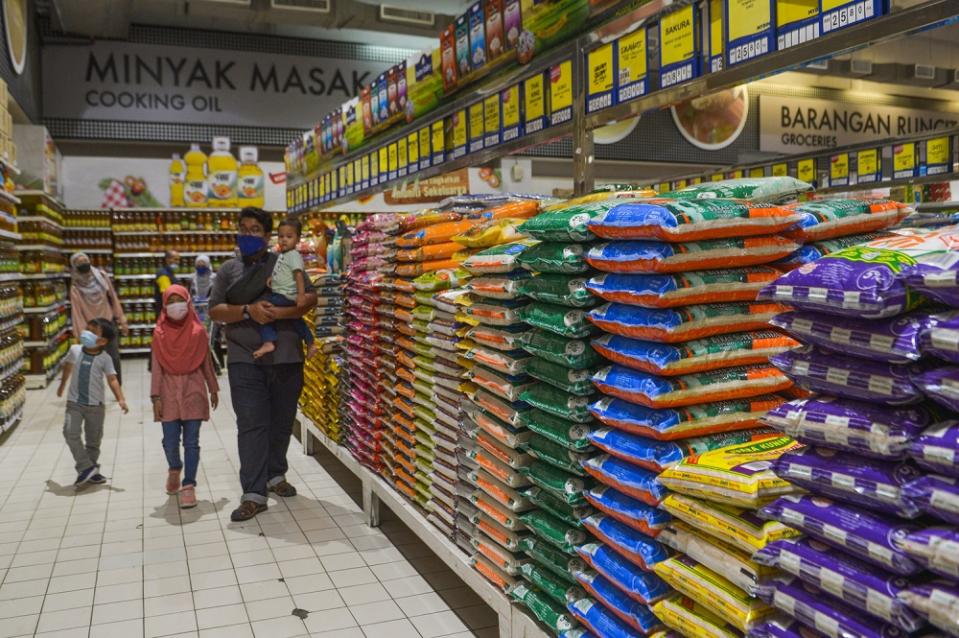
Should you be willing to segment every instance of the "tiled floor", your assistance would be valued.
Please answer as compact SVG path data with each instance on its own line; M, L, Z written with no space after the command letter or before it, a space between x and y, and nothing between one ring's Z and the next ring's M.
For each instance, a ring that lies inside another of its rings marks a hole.
M110 400L100 462L111 483L75 492L73 462L62 439L63 404L51 389L29 392L25 420L0 446L0 638L31 635L86 638L175 636L284 638L298 636L376 638L496 636L496 615L397 520L387 517L379 531L364 526L355 497L356 483L333 457L305 458L295 440L291 447L289 480L299 488L299 497L270 502L270 510L245 525L228 522L239 495L234 422L227 387L212 422L202 426L198 508L183 512L163 490L166 468L158 426L149 418L148 377L143 359L124 362L125 389L132 411L124 416Z

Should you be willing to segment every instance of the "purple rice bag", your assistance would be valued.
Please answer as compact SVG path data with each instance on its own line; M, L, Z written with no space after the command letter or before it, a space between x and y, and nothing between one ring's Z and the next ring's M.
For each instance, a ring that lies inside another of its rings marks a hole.
M914 531L902 537L896 537L895 545L917 563L937 574L949 577L955 580L959 580L959 529L952 527L933 527Z
M910 378L921 371L917 366L884 363L822 351L812 347L804 347L771 356L770 363L777 367L798 384L809 389L844 398L875 402L890 405L904 405L921 402L923 394L910 382Z
M936 313L931 316L932 321L920 332L919 346L922 354L929 354L954 363L959 363L959 312Z
M796 620L784 615L778 614L765 620L761 623L751 628L747 635L747 638L817 638L825 635L821 633L811 629Z
M936 473L955 477L959 477L959 421L952 420L938 423L924 430L910 443L909 452L912 459L921 467Z
M900 576L887 574L862 561L847 556L816 540L801 538L775 541L753 555L753 560L763 565L780 569L873 616L909 632L919 629L923 624L921 619L897 598L898 593L905 590L909 584L908 580Z
M913 375L913 384L934 401L953 411L959 412L959 366L946 366Z
M959 479L937 475L928 474L908 483L902 489L903 495L914 503L921 511L953 525L959 525Z
M959 308L959 282L956 277L959 273L959 252L952 250L933 254L925 255L914 264L903 269L899 276L909 287L930 298L955 308Z
M783 577L774 581L761 593L761 597L778 609L830 638L904 638L906 633L896 627L869 616L849 605L823 595L822 591L793 577Z
M781 478L817 494L824 495L862 507L884 513L913 518L920 514L920 509L903 491L903 487L920 476L919 470L909 461L893 463L869 459L853 454L825 448L805 448L797 451L785 453L773 462L773 471Z
M931 625L945 631L952 636L959 636L959 585L946 581L939 580L915 585L899 594L900 598L922 617L928 620Z
M900 543L911 534L920 530L916 525L908 524L894 518L880 515L822 497L786 495L758 510L761 517L788 525L845 552L900 575L912 575L922 570L921 564L900 548Z
M909 453L912 440L937 420L935 414L923 406L890 408L847 399L839 399L827 396L820 396L809 399L798 399L790 401L770 410L763 419L763 423L806 444L850 451L873 458L902 459Z
M877 320L843 317L808 311L797 311L779 314L769 322L802 342L829 350L877 361L893 363L908 363L920 359L919 334L934 322L927 312L918 311L889 319Z

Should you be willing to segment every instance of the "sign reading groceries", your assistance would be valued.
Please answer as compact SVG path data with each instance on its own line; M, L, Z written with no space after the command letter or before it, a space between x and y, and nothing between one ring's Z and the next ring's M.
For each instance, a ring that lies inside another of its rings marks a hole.
M360 88L382 71L383 62L308 57L250 52L99 41L88 45L50 45L43 48L44 117L58 118L280 127L305 129L314 126L318 113L330 112L360 92Z
M761 95L760 100L760 151L793 154L857 144L890 138L923 134L959 126L959 111L917 109L885 105L820 99Z

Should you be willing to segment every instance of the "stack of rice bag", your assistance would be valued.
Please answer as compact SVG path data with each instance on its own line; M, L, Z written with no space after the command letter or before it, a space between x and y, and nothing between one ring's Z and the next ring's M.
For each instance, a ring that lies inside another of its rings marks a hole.
M836 252L781 277L763 290L760 297L793 305L798 310L775 317L772 323L804 342L804 347L773 357L772 362L817 396L787 403L767 414L766 423L810 446L781 456L772 467L778 476L811 493L781 498L761 510L762 517L792 526L807 537L773 543L755 555L755 560L786 572L762 591L764 595L785 617L768 622L758 635L778 635L802 625L829 635L877 636L918 632L926 623L959 636L959 480L958 367L943 362L959 363L959 314L942 307L959 308L959 286L956 282L959 229L954 226L934 231L896 230L894 235Z
M344 341L345 325L343 310L345 299L344 278L338 273L321 275L313 279L318 297L318 304L314 311L304 318L316 336L319 353L305 362L304 379L304 388L300 398L300 404L304 413L332 440L339 443L341 434L341 403L343 396L341 385L343 370L342 345Z

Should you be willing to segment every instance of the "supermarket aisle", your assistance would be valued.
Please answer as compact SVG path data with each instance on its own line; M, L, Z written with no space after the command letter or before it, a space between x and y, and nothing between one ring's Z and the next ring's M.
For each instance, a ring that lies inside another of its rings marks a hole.
M201 437L202 459L197 493L200 507L184 513L163 490L166 469L158 425L151 423L145 360L127 361L124 373L131 414L123 416L114 404L108 410L101 464L111 483L75 493L72 460L61 436L63 405L52 388L29 393L25 421L0 447L0 638L16 636L103 637L205 636L280 638L311 635L332 638L487 637L496 635L496 615L397 520L387 520L379 532L362 525L360 509L342 486L315 459L303 456L293 441L289 479L299 490L297 498L270 502L270 511L245 524L229 523L229 513L238 503L235 432L227 388L212 423L204 425Z

